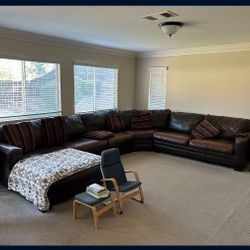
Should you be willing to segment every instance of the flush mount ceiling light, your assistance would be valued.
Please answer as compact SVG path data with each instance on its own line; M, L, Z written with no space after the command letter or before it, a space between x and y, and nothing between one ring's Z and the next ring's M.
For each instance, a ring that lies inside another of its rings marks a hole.
M162 22L164 23L160 23L159 26L164 33L168 35L170 36L168 37L170 37L177 32L179 28L183 26L183 23L179 22Z

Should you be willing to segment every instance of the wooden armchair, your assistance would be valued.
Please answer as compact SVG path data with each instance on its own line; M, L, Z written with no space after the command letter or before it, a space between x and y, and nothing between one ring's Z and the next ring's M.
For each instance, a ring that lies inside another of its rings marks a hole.
M116 201L119 201L120 212L122 215L124 207L124 203L127 199L131 198L142 203L144 202L144 197L141 185L142 184L136 171L125 171L122 163L120 159L120 151L116 148L111 148L113 149L104 150L101 155L101 171L103 176L102 180L107 188L108 189L115 192L117 197ZM135 181L128 181L126 175L131 173L135 176ZM140 196L140 200L133 198L138 195Z

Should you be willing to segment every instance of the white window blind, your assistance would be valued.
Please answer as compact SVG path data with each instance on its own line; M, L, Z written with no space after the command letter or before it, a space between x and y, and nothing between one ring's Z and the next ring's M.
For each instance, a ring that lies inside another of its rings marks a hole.
M51 114L60 114L61 112L60 83L59 78L59 65L54 63L49 63L29 61L6 59L0 59L0 121L18 119L22 119L30 117L39 117Z
M97 67L80 65L74 65L74 73L75 95L75 113L84 112L105 109L111 109L117 107L117 87L118 69L112 68Z
M167 68L165 67L154 67L149 69L150 74L149 91L149 95L148 108L151 109L162 109L166 108L166 94Z

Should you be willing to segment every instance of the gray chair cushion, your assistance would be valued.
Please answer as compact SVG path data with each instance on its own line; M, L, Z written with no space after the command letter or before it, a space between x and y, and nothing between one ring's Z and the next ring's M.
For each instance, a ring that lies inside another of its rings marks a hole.
M104 177L105 178L115 178L117 182L118 186L119 185L122 183L126 183L128 181L127 180L122 163L120 159L120 154L119 149L115 148L112 149L104 150L101 155L101 170ZM107 183L107 188L113 188L111 187L114 186L109 183Z
M126 192L134 189L140 186L142 182L134 181L127 181L126 175L121 161L120 158L120 154L119 150L120 149L114 148L106 150L101 153L101 170L104 177L105 178L114 178L116 181L118 185L120 193L121 192ZM112 182L106 182L107 188L112 191L114 191L115 190L113 185Z
M119 191L122 192L126 192L134 189L140 186L141 184L141 182L133 181L128 181L128 182L120 184L119 187ZM114 191L114 188L111 188L111 191Z
M90 195L85 192L81 193L80 193L74 196L74 199L88 205L93 206L107 199L108 197L107 198L99 199L96 198Z

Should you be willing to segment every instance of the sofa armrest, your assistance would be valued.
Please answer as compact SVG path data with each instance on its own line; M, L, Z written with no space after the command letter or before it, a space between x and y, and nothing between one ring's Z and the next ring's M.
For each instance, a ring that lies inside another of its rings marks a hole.
M235 170L239 170L239 171L243 170L246 165L247 165L248 151L248 142L249 140L248 135L246 135L240 134L242 135L238 135L235 140L235 147L234 145L235 152L235 159L236 165Z
M8 181L9 175L13 167L17 162L23 158L23 154L22 149L12 145L8 144L0 143L0 157L1 161L0 166L0 176L1 180L6 187L8 185Z
M250 132L244 132L246 133L241 133L237 135L237 137L241 137L248 138L247 153L247 157L249 161L250 159Z

